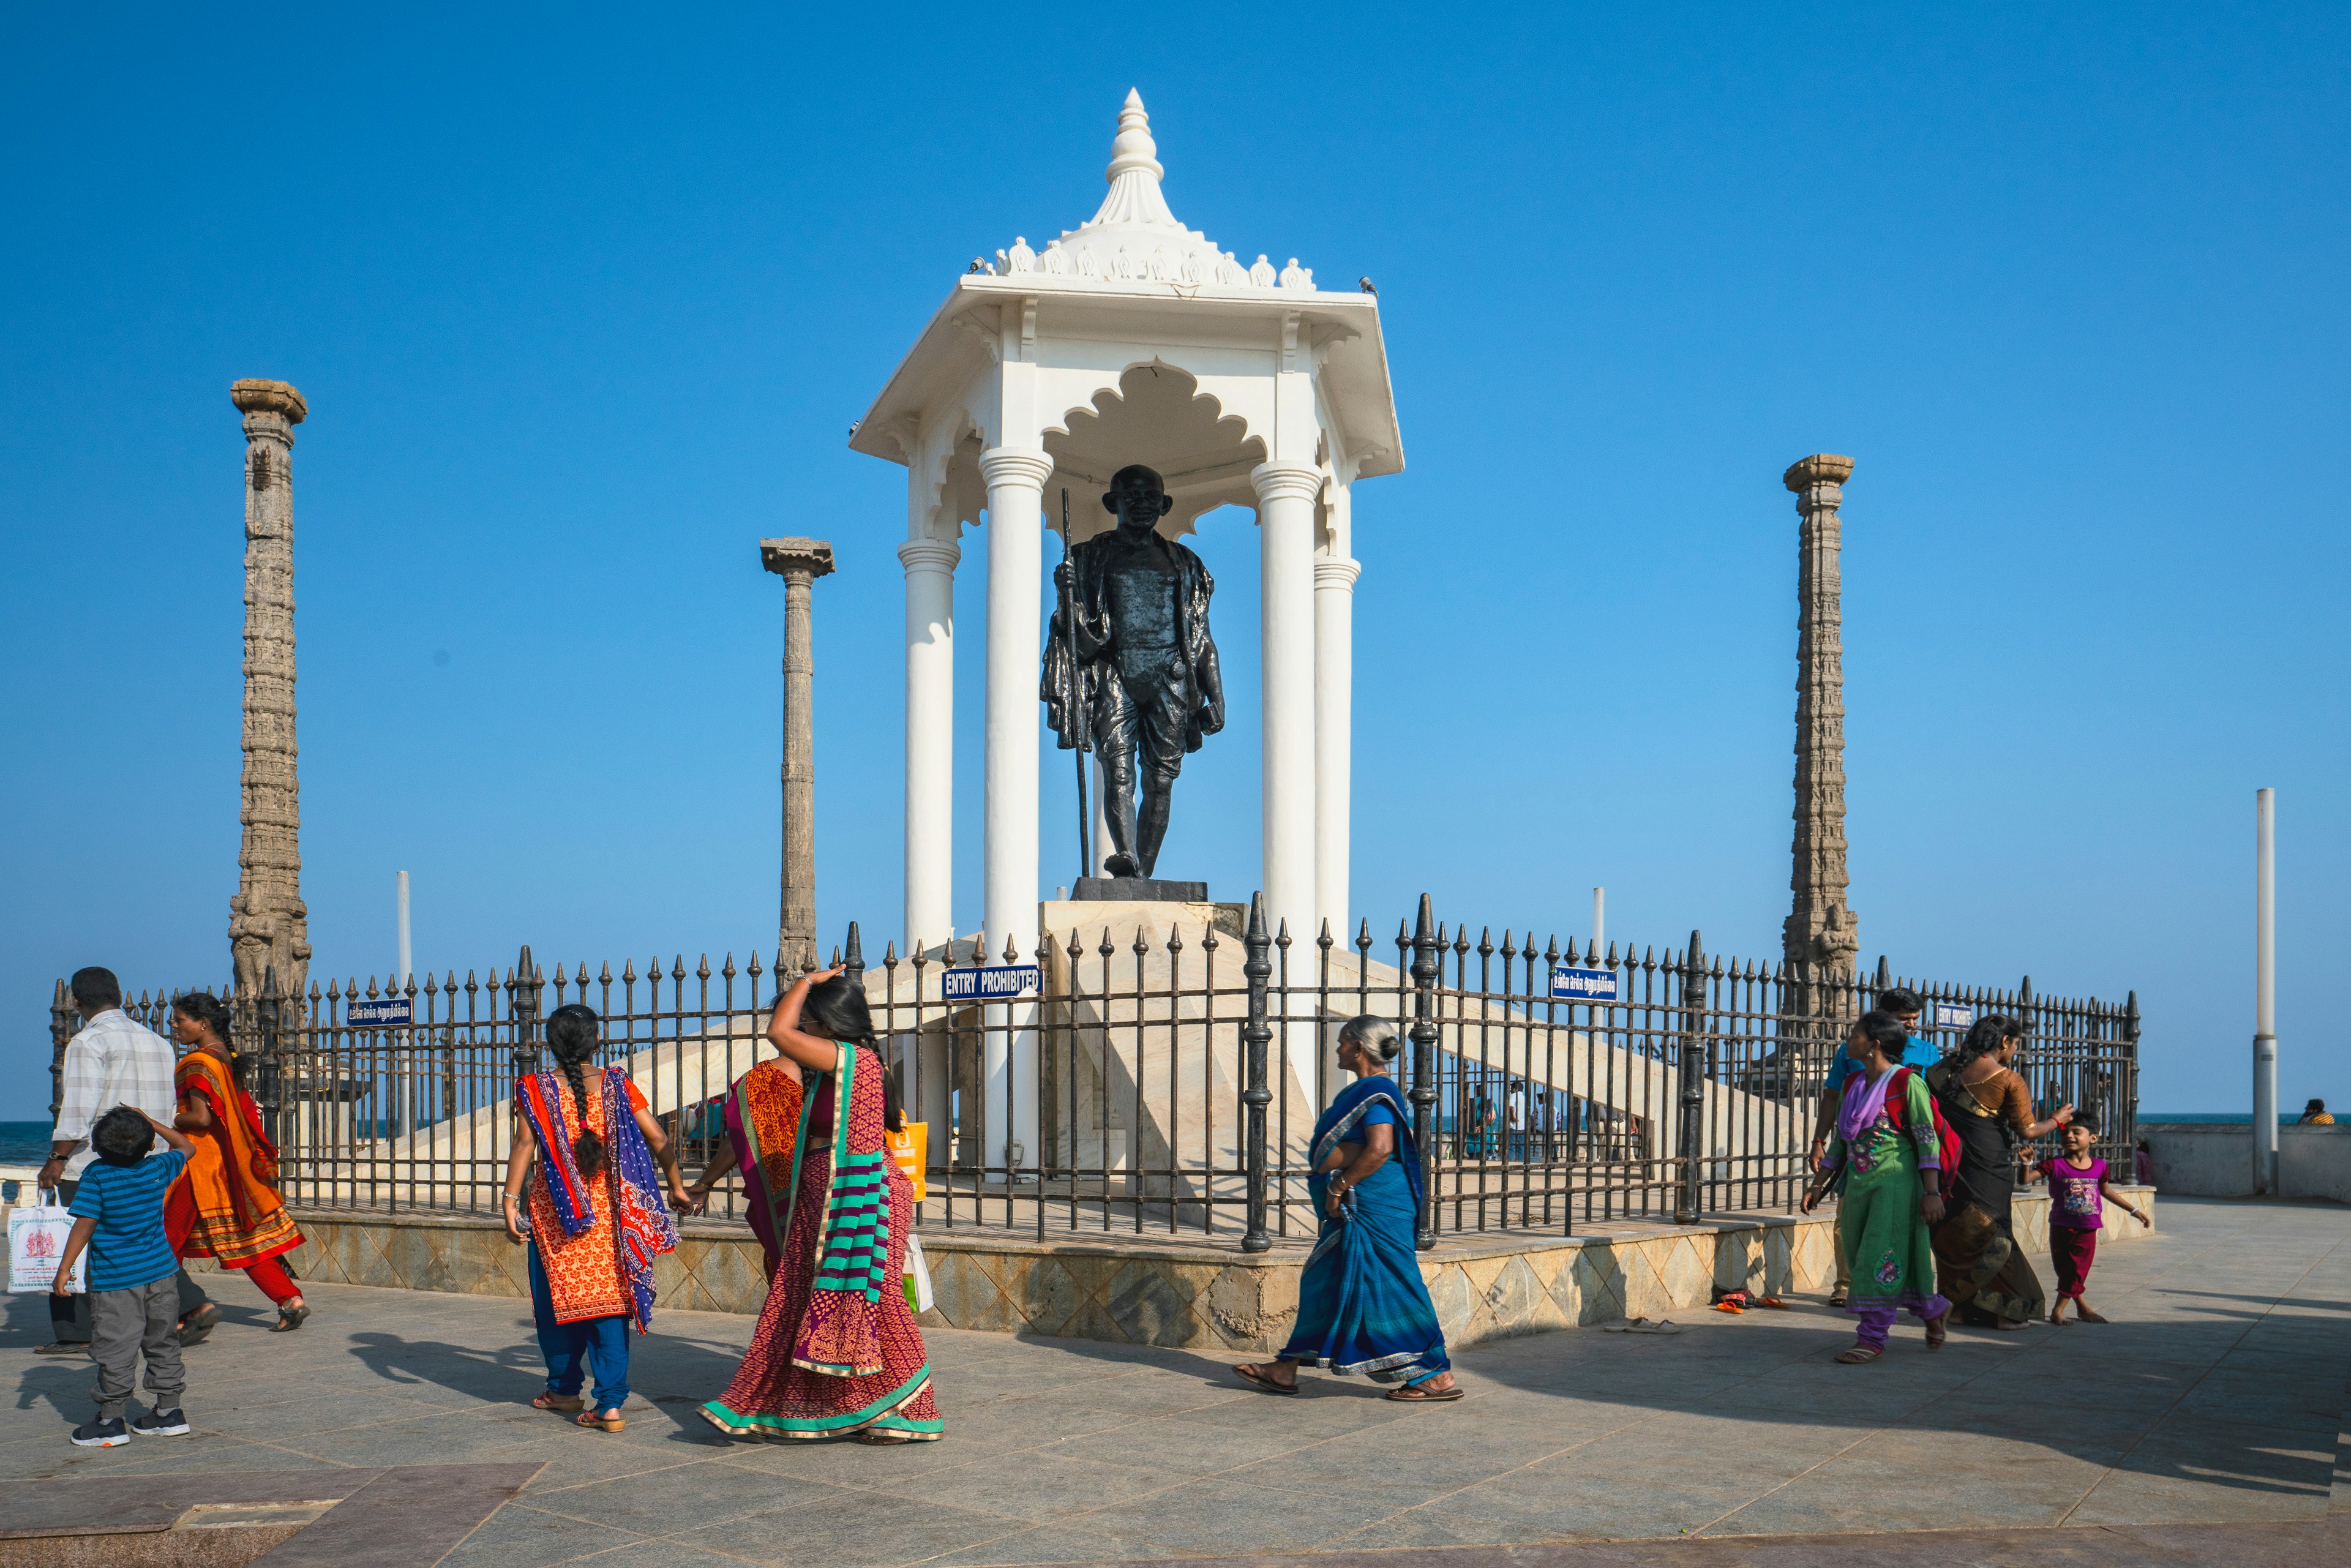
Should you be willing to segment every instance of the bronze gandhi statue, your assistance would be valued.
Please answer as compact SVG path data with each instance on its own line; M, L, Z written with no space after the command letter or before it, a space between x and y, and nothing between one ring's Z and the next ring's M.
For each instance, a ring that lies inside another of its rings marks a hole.
M1118 528L1071 548L1055 574L1059 596L1045 657L1041 694L1061 749L1092 749L1102 765L1110 852L1102 864L1112 877L1150 877L1167 829L1172 791L1185 756L1224 726L1224 693L1207 617L1214 581L1195 551L1160 537L1155 527L1174 507L1159 475L1143 465L1128 465L1113 476L1102 506L1118 516Z

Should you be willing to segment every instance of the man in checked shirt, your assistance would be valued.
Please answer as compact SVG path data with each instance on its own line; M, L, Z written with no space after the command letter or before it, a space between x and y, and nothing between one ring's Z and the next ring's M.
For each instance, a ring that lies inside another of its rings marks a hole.
M94 1156L89 1134L98 1118L117 1105L127 1104L169 1126L177 1112L174 1075L176 1053L169 1040L134 1022L122 1011L120 984L111 971L92 966L77 971L68 986L84 1027L68 1042L63 1064L61 1097L50 1157L39 1173L38 1186L58 1189L60 1202L70 1203L78 1188L80 1174ZM78 1292L69 1297L48 1297L55 1343L37 1347L38 1354L88 1354L93 1333L89 1293ZM177 1273L182 1344L197 1343L217 1324L221 1314L182 1267Z

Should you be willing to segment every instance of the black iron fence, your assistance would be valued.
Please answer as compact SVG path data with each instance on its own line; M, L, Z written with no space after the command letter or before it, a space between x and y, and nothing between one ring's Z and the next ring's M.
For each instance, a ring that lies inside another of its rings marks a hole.
M1313 1119L1342 1084L1333 1052L1340 1024L1364 1012L1397 1020L1409 1042L1395 1065L1428 1182L1423 1243L1447 1234L1516 1228L1562 1232L1627 1218L1693 1222L1705 1214L1791 1210L1798 1199L1829 1066L1852 1019L1898 982L1924 998L1920 1030L1949 1049L1978 1013L2007 1012L2027 1026L2023 1071L2043 1114L2065 1103L2098 1113L2099 1151L2126 1168L2136 1138L2137 1004L1896 979L1882 961L1871 977L1708 956L1696 932L1682 948L1592 947L1437 922L1426 899L1392 939L1296 939L1238 905L1196 929L1119 925L1046 936L1032 952L989 955L981 937L867 962L854 924L836 957L864 981L883 1051L926 1138L925 1226L1217 1237L1253 1249L1314 1232L1306 1193ZM542 1018L565 1002L584 1001L601 1014L607 1061L625 1068L696 1171L720 1149L723 1096L758 1059L777 987L759 961L556 966L550 977L528 948L503 972L313 983L300 998L265 992L236 1000L239 1067L280 1147L284 1196L298 1207L498 1212L516 1076L543 1065ZM162 1030L169 998L150 991L127 1010ZM73 1023L60 988L52 1019L59 1057ZM712 1212L739 1216L741 1194L729 1180Z

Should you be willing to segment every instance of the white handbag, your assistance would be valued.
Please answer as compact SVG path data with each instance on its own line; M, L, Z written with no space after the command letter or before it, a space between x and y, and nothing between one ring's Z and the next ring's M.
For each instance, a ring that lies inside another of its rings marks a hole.
M916 1312L932 1310L935 1302L932 1283L918 1236L910 1230L907 1239L906 1265L906 1281L909 1304Z
M8 1220L9 1268L8 1290L10 1293L47 1293L52 1288L74 1221L69 1209L48 1201L34 1206L11 1208ZM77 1292L87 1289L87 1248L74 1269L73 1284ZM54 1200L54 1191L44 1189L43 1197Z

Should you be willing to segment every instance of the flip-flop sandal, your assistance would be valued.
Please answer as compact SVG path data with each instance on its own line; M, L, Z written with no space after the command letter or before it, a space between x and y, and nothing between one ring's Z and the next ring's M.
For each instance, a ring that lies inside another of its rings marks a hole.
M1233 1370L1246 1382L1263 1392L1283 1396L1295 1396L1300 1392L1295 1384L1285 1385L1260 1374L1253 1364L1234 1366Z
M285 1333L298 1330L311 1312L311 1309L307 1304L298 1307L279 1307L278 1312L278 1322L267 1332L276 1333Z
M179 1335L183 1348L200 1343L210 1334L222 1320L220 1309L215 1305L207 1303L190 1314L180 1325Z
M1383 1397L1390 1401L1414 1403L1453 1402L1464 1398L1466 1391L1458 1385L1451 1388L1440 1391L1421 1392L1411 1385L1388 1391Z
M1926 1346L1930 1352L1942 1349L1948 1339L1948 1326L1947 1317L1933 1320L1927 1324L1926 1334Z
M1792 1310L1790 1303L1783 1299L1770 1294L1750 1298L1750 1305L1774 1310Z
M856 1433L856 1441L873 1446L893 1446L905 1444L913 1440L904 1434L872 1430L869 1428Z
M1845 1364L1863 1364L1874 1362L1883 1356L1883 1350L1856 1344L1848 1348L1834 1357L1836 1363Z
M565 1413L578 1412L584 1406L585 1399L579 1395L566 1396L545 1390L531 1401L532 1406L538 1410Z
M582 1409L574 1418L577 1424L584 1427L595 1428L616 1433L625 1429L625 1419L617 1414L602 1414L591 1409Z
M1848 1294L1843 1291L1833 1291L1827 1300L1826 1305L1834 1309L1842 1309L1848 1305Z

